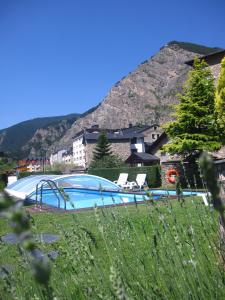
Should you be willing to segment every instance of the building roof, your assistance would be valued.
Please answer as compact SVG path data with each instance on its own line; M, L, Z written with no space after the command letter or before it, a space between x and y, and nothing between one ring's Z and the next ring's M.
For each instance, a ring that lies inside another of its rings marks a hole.
M169 139L166 133L164 131L159 137L157 140L152 143L151 144L147 143L147 152L153 153L158 151L162 146L163 145L167 143Z
M77 133L73 138L76 138L82 136L82 134L86 141L96 141L98 138L100 133L102 132L106 132L108 140L110 141L119 140L126 140L134 138L139 138L144 137L143 132L151 128L157 126L157 127L160 125L154 124L151 125L141 125L131 126L127 128L113 129L100 128L94 127L83 130Z
M144 137L143 136L143 134L137 133L127 133L123 134L123 132L113 133L109 132L111 133L106 133L107 137L107 138L109 141L122 140L129 140L135 137L138 138ZM84 133L84 139L87 141L96 141L98 138L100 134L101 133Z
M128 157L126 161L127 163L134 162L142 162L146 163L158 161L160 160L159 157L158 157L154 155L148 154L150 153L140 152L137 152L133 153Z
M215 64L220 63L223 58L224 56L225 58L225 49L224 49L217 51L207 55L199 57L202 60L204 60L209 64L213 62ZM194 60L192 60L194 59L190 60L186 62L184 62L188 65L193 66Z
M73 155L74 154L70 151L68 151L64 153L63 152L62 157L65 157L69 155Z

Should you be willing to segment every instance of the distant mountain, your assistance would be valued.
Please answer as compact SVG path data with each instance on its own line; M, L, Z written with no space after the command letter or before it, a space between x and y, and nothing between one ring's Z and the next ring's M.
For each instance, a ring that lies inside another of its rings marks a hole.
M176 95L180 90L187 77L187 74L191 67L185 63L197 56L201 56L222 50L221 48L213 48L186 42L171 41L160 49L156 54L140 64L136 69L120 80L114 85L104 99L95 107L80 115L74 114L64 116L45 118L38 118L20 123L0 131L0 151L7 151L18 154L21 157L35 157L48 155L56 150L72 147L73 138L76 133L82 129L97 124L101 127L110 128L120 128L128 126L129 123L138 124L147 124L156 123L163 124L171 119L171 106L177 103Z
M71 146L75 134L82 129L97 124L102 127L109 128L119 128L126 127L130 123L137 124L135 123L150 124L156 122L162 124L171 120L171 105L177 103L176 95L180 90L187 77L187 74L190 68L185 62L192 59L197 56L201 56L222 50L219 48L213 48L186 42L171 41L160 49L156 54L140 64L137 68L119 81L112 87L108 94L94 111L89 113L84 116L79 118L64 135L61 140L54 143L50 150L54 150Z
M46 140L48 147L54 142L58 139L59 140L71 126L76 120L80 115L78 114L70 114L65 116L47 117L31 119L17 124L5 129L0 130L0 151L8 152L19 157L24 157L32 154L35 156L39 154L40 156L45 154L44 148L41 141L37 142L39 135L40 131L47 132L47 131L51 132L51 136L48 135L49 139ZM32 151L32 147L35 147L37 151ZM31 143L35 140L37 145Z

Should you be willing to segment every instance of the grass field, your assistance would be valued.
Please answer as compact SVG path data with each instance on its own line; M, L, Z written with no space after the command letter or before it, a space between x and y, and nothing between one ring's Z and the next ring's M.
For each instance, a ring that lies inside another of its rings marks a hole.
M218 216L212 208L204 206L199 198L186 198L184 204L176 200L150 201L143 204L128 206L108 208L100 208L78 213L40 213L32 214L32 232L37 233L54 233L59 235L60 239L52 244L39 244L39 248L46 252L50 250L58 250L58 256L55 261L51 261L51 277L50 281L51 295L35 282L31 274L30 267L25 254L21 254L17 246L0 243L0 265L8 264L12 266L12 272L7 276L0 278L0 287L1 299L111 299L225 299L225 276L219 246ZM0 218L0 236L12 231L6 219Z

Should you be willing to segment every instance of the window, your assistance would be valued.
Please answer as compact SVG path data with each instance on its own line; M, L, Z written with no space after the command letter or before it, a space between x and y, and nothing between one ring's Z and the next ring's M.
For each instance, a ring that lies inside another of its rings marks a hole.
M152 139L155 139L155 134L152 134Z
M131 139L131 144L136 144L137 142L137 138L135 137Z

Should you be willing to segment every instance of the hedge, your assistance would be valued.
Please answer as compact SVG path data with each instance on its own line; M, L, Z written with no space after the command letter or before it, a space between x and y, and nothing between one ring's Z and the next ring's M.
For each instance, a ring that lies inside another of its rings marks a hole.
M161 186L161 169L159 165L153 165L155 166L135 167L126 167L114 168L94 169L89 169L88 172L89 174L99 176L110 180L113 181L118 179L120 173L128 173L128 181L134 181L136 178L137 174L144 173L147 175L146 180L147 178L147 183L149 187L153 188Z
M29 176L34 175L60 175L63 173L59 171L47 171L45 172L19 172L18 176L18 180L19 179Z
M1 174L0 172L0 182L5 183L3 184L7 184L7 174L3 173Z

